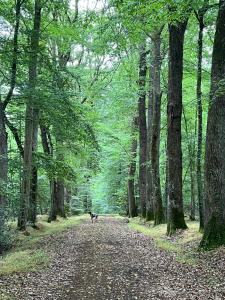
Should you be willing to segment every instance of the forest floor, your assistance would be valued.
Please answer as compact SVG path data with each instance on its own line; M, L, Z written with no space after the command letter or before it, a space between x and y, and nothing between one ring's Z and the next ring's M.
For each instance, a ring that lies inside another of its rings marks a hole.
M39 300L56 300L61 299L70 300L94 299L99 300L122 299L126 300L139 299L147 300L162 299L212 299L216 300L225 299L225 252L223 248L206 253L195 252L195 261L188 262L177 260L179 252L162 249L152 238L138 231L127 223L126 219L111 217L100 217L99 221L93 224L89 220L85 219L79 224L62 233L48 236L43 238L34 245L36 251L45 251L50 259L45 265L36 270L16 273L0 275L0 289L6 294L2 299ZM192 242L191 247L195 247ZM189 248L186 243L185 248Z

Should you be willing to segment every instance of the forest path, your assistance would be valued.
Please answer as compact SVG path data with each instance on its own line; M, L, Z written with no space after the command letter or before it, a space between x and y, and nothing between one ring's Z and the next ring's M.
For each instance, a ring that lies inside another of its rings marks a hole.
M206 281L208 276L200 265L194 267L176 262L175 258L166 252L157 248L151 239L132 231L123 220L109 217L100 218L99 221L93 224L89 221L71 229L59 236L52 236L44 240L40 246L46 250L52 257L52 261L47 268L34 272L23 274L16 274L4 279L7 290L15 299L26 300L38 299L55 300L61 299L68 300L76 300L89 299L93 300L124 299L130 300L135 299L151 300L156 299L225 299L225 292L216 293L215 283L209 285Z

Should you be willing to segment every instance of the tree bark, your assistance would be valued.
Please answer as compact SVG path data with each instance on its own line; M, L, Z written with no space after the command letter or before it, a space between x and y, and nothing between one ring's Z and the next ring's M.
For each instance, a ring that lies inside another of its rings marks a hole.
M138 101L139 129L139 148L140 146L139 153L139 185L140 199L141 215L144 219L146 216L146 169L147 147L147 136L146 113L146 102L145 104L146 96L146 75L147 71L146 62L146 47L144 42L140 47L139 70L139 97Z
M191 186L191 203L190 216L190 220L193 221L197 218L195 218L196 212L196 205L195 196L196 198L195 191L195 162L192 157L189 158L190 162L190 170Z
M162 95L161 90L161 54L160 50L161 46L161 30L152 34L153 52L152 50L153 58L153 110L152 131L151 154L152 181L153 185L153 192L154 214L154 224L158 225L164 222L165 219L163 210L161 190L159 161L160 155L160 138L161 116L161 99Z
M38 138L39 118L39 110L37 109L33 109L33 126L32 147L32 162L31 181L30 194L29 205L28 220L34 228L36 228L37 208L37 201L38 181L38 171L35 160L35 154L37 150L38 142Z
M33 110L30 104L27 104L25 116L25 135L24 150L23 165L22 186L19 216L18 219L18 229L21 230L26 230L28 214L29 201L30 195L30 186L32 163L32 140Z
M18 229L22 230L26 230L28 214L28 210L30 197L31 177L32 163L32 147L33 141L34 119L34 105L36 102L36 95L35 95L37 75L37 63L39 47L40 32L41 18L41 0L35 0L34 23L31 39L30 53L29 64L29 74L28 91L29 95L27 101L25 117L25 132L24 151L23 168L22 191L20 209L18 221Z
M177 24L169 24L169 71L168 96L167 119L167 140L168 162L168 183L169 187L167 227L167 234L171 235L178 229L186 229L187 227L184 218L182 191L182 158L181 135L182 98L182 89L183 67L183 53L184 37L187 21L182 22L177 22Z
M57 220L57 206L56 208L57 200L57 185L56 180L50 180L50 185L51 199L51 203L50 212L48 220L48 222L55 221Z
M66 217L64 208L65 190L64 183L62 179L58 179L56 182L56 214L60 216L61 217L65 218Z
M50 176L49 177L49 182L51 198L50 210L49 215L48 222L55 221L57 218L57 207L56 209L57 202L56 198L57 194L56 192L57 186L56 180ZM43 150L45 154L51 158L53 157L53 146L51 142L51 136L48 128L41 123L43 122L40 122L40 127L42 144Z
M0 217L4 216L4 213L6 201L6 190L7 186L8 168L8 154L7 135L5 121L5 114L2 101L1 103L0 101L0 211Z
M65 214L64 206L65 196L65 189L64 180L61 176L56 179L56 180L55 201L56 199L55 207L56 205L56 214L60 216L61 217L66 217ZM57 161L62 162L64 161L63 149L62 141L58 138L56 142L56 157Z
M188 142L188 151L189 165L190 173L191 191L190 216L190 220L193 221L195 220L196 203L195 198L196 198L195 191L196 182L195 175L195 142L193 143L191 138L190 137L188 128L188 124L184 108L184 105L183 108L183 113L185 128L186 133Z
M149 221L154 220L153 196L153 194L152 175L151 166L151 148L152 132L152 128L153 108L153 96L152 85L153 69L152 65L153 65L152 61L150 61L149 76L149 87L148 100L148 104L147 113L148 111L147 118L147 151L146 158L147 162L146 169L146 221Z
M168 159L167 148L167 144L165 144L166 159L165 164L165 181L164 194L164 198L165 214L165 219L167 220L168 203L168 189L169 191L168 186Z
M128 177L128 199L129 217L131 217L132 218L137 216L137 208L135 198L135 179L134 179L136 170L136 166L137 146L137 137L133 134L132 140L131 151L131 158ZM135 118L134 121L133 127L133 131L135 131L135 129L137 126L137 118Z
M209 0L205 0L204 5L196 14L197 19L199 24L198 43L198 56L197 79L196 93L197 97L197 104L198 126L198 131L197 154L196 168L197 186L198 200L199 212L199 230L203 232L204 226L203 201L203 194L202 171L202 110L203 112L202 105L202 68L203 46L203 34L205 25L204 24L204 17L207 11Z
M200 246L206 249L210 249L225 244L225 159L225 140L224 136L225 128L225 91L224 87L225 69L225 0L219 0L219 10L216 25L216 30L212 58L211 82L210 105L208 114L205 161L205 185L204 210L205 214L204 225L204 234Z
M198 61L197 82L197 97L198 119L198 128L197 159L197 164L196 168L197 168L196 172L197 178L198 203L199 207L199 222L200 220L199 228L201 232L204 228L204 224L203 207L203 196L202 175L202 94L201 90L202 74L202 58L203 36L203 28L200 24L199 27L198 48Z

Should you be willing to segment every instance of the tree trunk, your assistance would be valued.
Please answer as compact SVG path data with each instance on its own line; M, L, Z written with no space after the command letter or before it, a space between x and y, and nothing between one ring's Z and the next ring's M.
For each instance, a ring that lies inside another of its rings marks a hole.
M145 91L146 83L146 74L147 70L146 65L146 47L144 42L140 48L139 74L139 96L138 105L139 121L139 148L140 146L139 153L139 183L140 197L141 215L144 219L146 216L146 168L147 148L147 136L146 113L146 102L145 104L146 96L146 89Z
M55 221L57 218L57 207L56 209L57 201L56 199L57 195L57 191L56 193L57 185L56 180L51 177L51 174L49 177L49 181L51 200L50 211L49 215L48 222ZM53 156L53 146L51 142L51 136L48 128L46 127L40 122L40 127L42 143L42 146L45 154L49 156L51 159Z
M191 186L191 205L190 216L190 220L193 221L195 220L196 207L195 194L195 166L193 158L190 158L190 170Z
M56 203L56 214L60 216L61 217L66 217L65 214L64 206L65 194L65 189L64 180L60 175L56 180L56 192L55 197ZM62 162L64 161L64 158L62 146L62 140L61 142L59 138L56 143L56 156L57 161Z
M39 117L39 110L35 109L33 111L33 127L32 148L32 165L31 178L30 199L28 216L28 220L34 228L36 228L37 208L37 200L38 180L38 172L35 160L35 154L37 150L38 142L38 137Z
M148 103L148 107L147 112L148 110L147 119L147 153L146 158L147 162L146 169L146 221L149 221L154 220L153 196L152 176L151 165L151 148L152 132L152 128L153 108L153 97L152 84L153 70L152 65L152 61L150 62L149 75L149 86Z
M21 230L26 230L27 221L28 217L28 213L30 194L31 179L32 161L32 134L33 124L32 119L33 121L33 109L30 104L27 104L25 116L25 136L24 149L23 166L22 185L21 198L19 215L18 220L18 229Z
M167 220L168 203L168 189L169 191L168 186L168 159L167 148L167 144L165 144L166 159L165 166L165 181L164 194L164 198L165 214L165 219Z
M6 221L6 201L7 197L6 196L7 181L8 173L8 158L7 153L8 149L7 144L7 134L5 126L5 116L2 104L2 102L0 102L0 254L5 250L4 239L4 232Z
M30 224L33 228L38 228L36 227L37 209L37 181L38 179L37 168L36 166L32 166L31 177L31 182L30 195L30 199L28 215L28 220Z
M225 159L225 140L224 136L225 128L225 92L224 88L225 68L225 0L220 0L219 5L219 10L216 25L216 31L215 35L212 59L211 84L210 105L208 115L206 143L205 166L205 186L204 209L205 214L204 219L204 234L201 243L201 247L208 249L216 247L221 245L225 245Z
M154 214L154 224L157 225L163 223L165 219L163 210L161 190L159 161L160 155L160 138L161 116L161 99L162 95L161 90L161 51L160 53L161 40L160 36L161 34L161 30L152 34L152 38L153 48L153 53L152 51L153 57L153 110L152 131L151 154L152 181L153 185L153 192Z
M57 220L57 184L55 180L50 180L50 185L51 201L50 213L49 215L48 222L55 221Z
M167 227L167 234L171 235L178 229L186 229L187 227L184 218L182 191L182 157L181 134L182 99L182 89L183 67L183 53L184 37L187 21L186 21L175 24L169 24L169 71L168 96L167 119L167 124L168 128L167 137L168 165L168 183L169 187Z
M195 220L195 209L196 205L195 196L195 188L196 184L195 173L195 142L193 143L191 138L189 134L188 125L184 108L184 105L183 108L183 113L185 128L187 138L188 142L188 153L189 163L190 173L191 191L191 197L190 216L190 220L193 221Z
M28 86L29 98L27 101L26 113L25 118L25 131L24 152L23 171L22 190L20 210L19 214L18 223L18 228L21 230L26 230L27 221L28 215L28 211L30 196L31 179L32 161L32 146L33 142L34 118L34 103L36 103L36 98L35 94L37 74L37 64L39 45L40 32L41 14L41 0L35 0L35 4L34 25L31 38L31 44L29 64L29 81Z
M0 102L0 168L0 211L0 217L4 216L4 212L6 201L6 190L7 186L8 168L8 155L7 136L5 120L5 113L3 108L3 104L4 103Z
M133 136L132 138L131 153L131 158L129 170L128 187L128 198L129 216L132 218L137 216L137 210L135 198L135 179L134 179L136 170L136 166L137 146L137 140L136 136ZM134 121L134 126L133 124L134 129L134 131L137 126L137 118L135 118Z
M203 203L203 195L202 172L202 68L203 46L203 42L204 22L204 18L206 11L207 13L208 0L205 0L203 8L196 13L199 25L198 42L198 56L197 79L197 84L196 88L197 100L197 104L198 126L198 131L197 154L196 168L197 186L198 200L199 212L199 230L203 232L204 226Z
M62 179L57 179L56 184L56 215L58 215L65 218L64 202L65 196L65 190L64 183Z

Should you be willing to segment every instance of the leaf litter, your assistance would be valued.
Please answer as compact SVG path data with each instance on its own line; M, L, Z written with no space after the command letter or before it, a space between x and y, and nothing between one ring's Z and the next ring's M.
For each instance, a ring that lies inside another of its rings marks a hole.
M203 300L220 300L225 299L225 254L222 248L215 252L200 253L198 262L195 266L177 262L173 254L158 248L152 239L142 234L133 232L123 220L110 217L104 217L94 224L87 222L70 229L64 233L46 238L39 242L37 247L46 251L51 258L51 262L46 268L26 273L18 273L0 277L0 288L10 295L12 299L29 300L56 300L60 299L71 300L95 299L100 300L130 300L137 299L150 300L161 299L192 300L196 299Z

